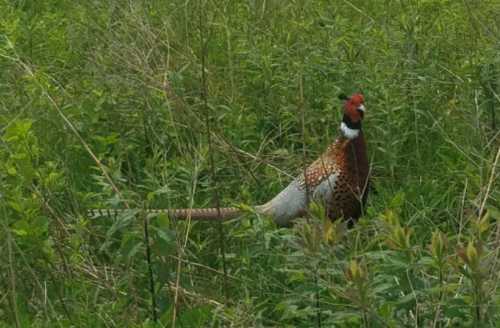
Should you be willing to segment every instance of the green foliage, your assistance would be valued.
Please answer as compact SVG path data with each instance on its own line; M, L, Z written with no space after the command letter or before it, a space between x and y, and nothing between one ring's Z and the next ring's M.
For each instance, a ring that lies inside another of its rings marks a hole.
M0 327L126 327L257 327L496 327L500 318L499 265L500 213L498 111L500 101L499 1L298 1L257 0L247 1L66 1L0 1L0 250ZM364 92L368 111L364 124L372 167L373 190L363 218L350 230L341 222L329 222L318 204L311 206L311 216L286 229L278 229L267 219L252 213L250 205L263 203L281 189L336 137L340 116L338 93ZM143 207L215 207L217 196L223 205L237 205L249 212L242 218L221 224L204 222L173 222L161 215L148 217L148 240L145 236ZM89 219L85 209L110 206L136 208L115 218ZM205 68L207 97L202 96L201 70ZM154 320L151 287L156 303Z

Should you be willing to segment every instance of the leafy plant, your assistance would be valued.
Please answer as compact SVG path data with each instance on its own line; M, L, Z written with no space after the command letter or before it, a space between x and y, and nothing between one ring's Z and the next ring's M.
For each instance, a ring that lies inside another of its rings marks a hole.
M263 1L85 1L0 1L0 243L0 327L95 326L171 327L227 326L236 327L496 327L499 318L499 165L498 118L499 96L499 5L497 1ZM360 91L366 95L367 114L364 125L371 161L373 189L363 218L351 229L326 219L322 207L314 203L308 216L291 228L280 229L252 211L251 205L263 203L279 191L336 137L341 114L337 94ZM234 205L249 210L242 218L224 223L170 221L167 216L146 216L142 209L216 206L215 192L221 205ZM89 219L86 208L111 207L132 209L114 218Z

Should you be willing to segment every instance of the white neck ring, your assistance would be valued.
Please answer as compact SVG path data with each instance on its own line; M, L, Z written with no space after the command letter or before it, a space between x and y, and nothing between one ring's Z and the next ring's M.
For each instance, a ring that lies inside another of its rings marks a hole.
M340 128L341 131L344 137L345 137L348 139L353 139L358 137L360 132L360 130L358 129L352 129L348 127L345 123L346 122L342 122Z

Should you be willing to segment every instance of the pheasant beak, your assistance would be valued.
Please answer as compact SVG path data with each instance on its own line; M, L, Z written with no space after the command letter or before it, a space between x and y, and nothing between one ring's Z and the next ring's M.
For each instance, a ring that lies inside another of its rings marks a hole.
M365 107L362 103L361 105L357 107L357 111L358 111L362 119L364 116L365 111Z

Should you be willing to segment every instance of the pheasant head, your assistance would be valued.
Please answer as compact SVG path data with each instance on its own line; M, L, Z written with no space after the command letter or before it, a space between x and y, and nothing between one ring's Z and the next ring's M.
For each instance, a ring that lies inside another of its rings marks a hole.
M361 129L361 122L364 116L365 111L364 100L364 96L358 93L354 93L351 97L347 97L344 95L339 96L340 99L344 100L343 111L343 117L340 129L343 136L348 139L353 139L358 137Z

